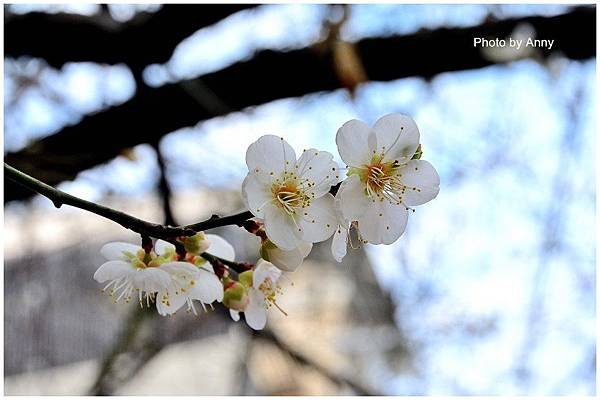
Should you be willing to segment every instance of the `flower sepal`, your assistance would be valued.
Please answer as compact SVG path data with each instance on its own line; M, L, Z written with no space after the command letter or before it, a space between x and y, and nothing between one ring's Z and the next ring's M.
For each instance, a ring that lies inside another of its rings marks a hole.
M247 288L251 288L253 285L253 277L254 271L252 270L241 272L238 277L240 283L244 285Z
M225 289L223 299L223 304L227 307L234 310L239 311L244 311L249 303L249 298L246 287L239 282L226 278L226 282L224 284Z

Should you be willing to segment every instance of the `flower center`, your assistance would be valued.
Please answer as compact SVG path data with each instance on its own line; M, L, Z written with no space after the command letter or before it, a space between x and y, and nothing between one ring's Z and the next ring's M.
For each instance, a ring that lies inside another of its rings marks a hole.
M265 304L266 310L274 306L281 312L285 315L289 315L276 303L276 298L278 294L282 294L281 286L277 285L274 285L270 278L266 278L261 284L258 289L264 294L265 298Z
M361 180L365 185L366 194L374 200L378 199L379 201L387 200L392 203L399 205L403 203L403 197L407 190L413 190L420 191L420 189L403 184L401 180L402 176L401 169L404 165L401 165L398 160L385 162L381 156L375 155L372 159L370 164L364 165L357 171Z
M285 211L289 215L296 214L295 209L301 207L307 207L310 203L310 198L303 189L299 186L295 180L288 180L281 183L275 182L272 187L272 191L274 203Z

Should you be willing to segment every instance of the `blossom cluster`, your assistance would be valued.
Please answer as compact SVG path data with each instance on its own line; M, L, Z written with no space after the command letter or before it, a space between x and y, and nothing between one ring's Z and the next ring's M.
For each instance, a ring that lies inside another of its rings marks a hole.
M281 289L279 282L283 271L292 272L298 268L311 251L313 244L332 238L331 251L334 258L340 263L347 252L353 230L360 244L390 244L396 241L406 229L409 211L435 198L439 192L440 178L430 162L421 160L422 150L418 128L410 117L400 114L390 114L381 118L371 127L358 120L348 121L339 128L335 139L339 153L347 167L341 169L330 153L312 148L304 150L298 158L294 150L283 138L271 135L262 136L247 149L246 158L248 173L242 184L242 193L245 204L255 218L254 224L245 228L261 238L260 259L252 268L234 273L226 266L226 262L235 260L235 252L232 246L219 236L201 232L192 237L176 238L174 244L159 240L152 246L142 247L126 243L108 243L100 252L109 260L99 268L93 278L100 282L108 282L104 289L117 301L130 301L135 294L141 305L154 302L160 315L172 315L186 304L188 312L197 313L193 301L198 301L204 309L216 301L228 308L233 319L238 321L242 311L249 326L261 330L267 322L267 310L274 306L283 312L276 301Z

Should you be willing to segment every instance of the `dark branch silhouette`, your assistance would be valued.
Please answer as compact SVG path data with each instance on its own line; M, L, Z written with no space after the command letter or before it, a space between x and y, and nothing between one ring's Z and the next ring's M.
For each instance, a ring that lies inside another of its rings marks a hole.
M236 12L257 6L253 4L181 4L164 5L156 13L145 13L129 22L120 24L110 19L62 13L52 15L47 13L33 12L21 15L11 14L9 18L5 18L5 54L14 57L27 55L42 58L51 66L59 68L67 62L88 61L107 64L126 63L133 71L140 71L149 64L165 62L169 60L176 45L199 29L213 24Z
M198 83L218 94L219 98L233 110L240 110L279 99L338 89L343 86L332 67L331 54L311 47L287 52L267 51L258 52L252 59L190 81L153 88L141 87L133 98L124 104L84 118L79 124L67 127L53 135L35 142L18 152L6 154L5 160L15 167L52 185L75 178L77 173L112 159L124 149L138 144L155 142L165 135L177 129L194 125L221 113L200 107L184 87ZM556 40L553 49L572 59L586 59L595 56L595 8L578 8L568 13L553 17L529 17L486 22L479 26L467 28L446 28L421 31L412 35L367 39L356 43L356 48L362 59L368 78L373 81L386 81L411 76L430 78L442 72L475 69L495 64L481 53L481 49L473 46L473 37L504 37L509 35L518 24L530 23L540 38L548 37ZM29 197L30 193L13 185L7 184L5 192L5 201L17 200ZM551 55L550 51L538 49L541 58Z

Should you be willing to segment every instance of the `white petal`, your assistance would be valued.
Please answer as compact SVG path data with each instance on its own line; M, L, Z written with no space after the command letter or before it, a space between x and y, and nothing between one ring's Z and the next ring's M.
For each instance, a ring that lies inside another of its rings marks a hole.
M304 258L300 253L298 248L288 251L283 250L276 248L269 251L269 261L279 268L286 271L293 271L303 262Z
M160 315L169 315L173 314L181 308L186 302L187 296L185 293L175 294L176 289L174 287L170 287L168 291L168 305L164 304L162 301L164 294L165 296L166 291L160 291L157 295L156 304L157 310Z
M230 315L233 320L236 321L236 322L240 320L240 316L238 311L231 309L229 309Z
M404 231L406 227L408 217L408 213L406 209L403 205L398 205L385 201L374 200L370 205L364 215L358 219L358 228L363 239L373 244L390 244L396 241Z
M336 142L339 154L344 162L349 166L358 167L365 164L368 164L371 158L370 150L368 144L368 139L371 128L360 120L350 120L344 124L339 129L336 136Z
M246 153L246 163L250 172L251 171L265 173L269 174L273 171L273 174L278 176L285 171L291 171L296 162L296 156L293 149L283 138L272 135L265 135L260 138L249 146Z
M299 250L302 257L305 258L308 256L311 251L313 246L312 243L308 242L302 242L298 249Z
M337 214L334 208L334 197L328 193L323 196L312 200L310 206L301 210L302 213L301 226L303 230L303 240L310 242L320 242L325 240L332 236L338 224Z
M273 200L273 196L271 192L271 186L260 180L257 174L249 173L244 180L242 186L242 193L245 205L256 217L264 218L264 213L265 207L269 202Z
M412 160L403 168L398 172L402 175L401 180L403 184L409 187L403 195L403 202L409 206L417 206L425 203L436 197L439 192L440 178L434 167L429 162L422 160ZM416 190L411 188L419 189Z
M287 251L276 247L268 251L269 262L273 263L278 268L282 270L291 272L297 269L297 267L301 265L305 257L307 257L313 247L312 243L303 241L297 248Z
M154 249L157 255L163 255L170 252L174 252L176 251L176 247L172 244L163 240L159 239L155 242Z
M279 279L282 273L282 272L271 263L262 259L260 259L257 263L256 267L253 273L253 282L252 284L254 288L259 288L262 283L268 278L272 283L276 283Z
M397 160L402 163L408 162L414 154L419 144L420 136L417 126L413 119L408 116L397 113L382 116L374 125L373 130L369 138L369 149L379 154L383 152L385 154L384 160L388 161Z
M191 278L195 278L199 273L199 268L192 264L188 262L178 261L171 261L173 262L168 262L161 265L157 268L164 271L171 275L186 276Z
M197 267L198 269L206 271L214 274L215 273L213 268L211 264L207 262L203 263L205 264L201 264L201 266Z
M339 226L335 233L334 233L332 242L331 247L331 251L334 258L337 262L341 262L347 252L347 245L348 231L346 227Z
M213 234L205 234L206 238L210 241L210 245L207 250L207 252L215 256L231 261L235 260L235 251L232 245L220 236Z
M339 169L336 162L332 161L333 155L326 151L322 151L312 148L303 152L297 163L297 175L304 180L304 186L312 186L309 192L314 193L315 197L319 197L328 192L332 186L336 184L339 180Z
M135 272L137 270L129 263L124 261L120 261L109 261L102 264L94 274L93 278L97 281L101 283L109 280L113 280L128 276L130 274Z
M338 210L346 220L351 221L356 220L363 215L369 205L370 199L365 193L365 188L359 177L356 175L352 175L343 181L336 195L336 200L335 205Z
M200 274L196 283L190 290L188 294L189 298L200 300L202 303L209 304L215 301L222 301L224 292L223 291L223 286L219 278L214 274L206 271L200 270Z
M259 291L254 289L249 289L249 295L250 301L244 312L245 318L247 323L252 329L256 330L260 330L264 328L266 324L267 318L267 311L265 307L264 297L263 293Z
M151 293L160 291L169 287L171 283L171 276L164 270L157 268L144 268L146 269L137 270L133 276L133 281L134 287L146 292Z
M285 250L291 250L298 246L301 242L300 237L302 233L300 229L295 222L294 219L277 206L270 205L266 207L264 222L267 235L272 242L279 247Z
M112 242L106 244L101 248L100 253L108 260L123 260L127 261L129 259L124 255L124 251L134 255L143 248L140 246L129 243L123 242Z

